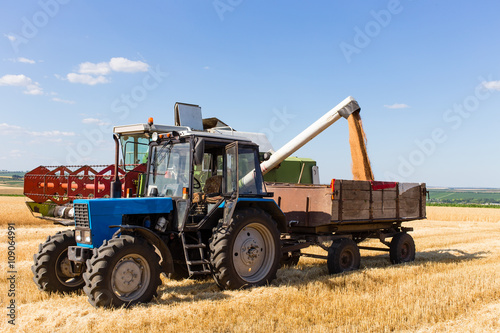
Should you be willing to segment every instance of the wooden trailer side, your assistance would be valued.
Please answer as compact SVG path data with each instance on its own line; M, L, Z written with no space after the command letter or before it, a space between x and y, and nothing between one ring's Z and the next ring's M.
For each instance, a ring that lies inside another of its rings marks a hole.
M289 224L298 227L318 227L330 225L406 221L426 218L425 205L426 188L425 184L409 183L358 181L350 180L333 180L330 186L324 185L273 184L266 184L268 191L274 192L274 199L285 214Z

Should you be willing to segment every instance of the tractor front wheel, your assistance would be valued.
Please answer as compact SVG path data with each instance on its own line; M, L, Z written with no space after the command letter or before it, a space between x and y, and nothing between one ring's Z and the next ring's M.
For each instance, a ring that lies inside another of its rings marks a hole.
M142 238L129 235L123 235L105 242L87 262L88 269L83 275L85 282L84 290L88 297L90 303L95 307L127 307L139 303L149 302L157 293L157 289L161 282L160 276L161 270L159 263L160 259L152 245Z
M76 243L73 230L65 230L47 238L45 242L39 245L39 249L38 253L34 255L34 263L31 268L33 273L33 280L40 290L48 292L71 292L82 288L84 284L82 276L78 274L73 274L71 267L71 263L68 258L68 246L76 246Z

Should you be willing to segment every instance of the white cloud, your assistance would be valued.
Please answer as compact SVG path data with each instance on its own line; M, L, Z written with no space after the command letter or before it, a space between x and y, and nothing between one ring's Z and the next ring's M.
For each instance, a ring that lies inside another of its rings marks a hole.
M100 119L94 118L86 118L82 120L83 125L84 124L88 124L105 125L109 125L109 123L104 121Z
M495 90L500 91L500 81L485 81L483 82L482 83L483 87L489 90Z
M108 83L109 81L106 77L101 75L99 76L94 76L87 74L68 73L67 77L68 81L72 83L78 83L90 85L94 85L99 84Z
M15 60L18 62L31 64L35 64L37 62L35 61L34 60L22 57L20 57Z
M202 68L205 70L210 70L211 69L210 66L206 66Z
M23 92L26 94L35 95L39 95L43 94L43 89L39 85L39 83L35 82L30 78L22 74L16 75L7 74L0 78L0 86L16 86L25 87L26 90Z
M17 39L16 38L14 35L10 34L4 34L4 36L12 42L13 42Z
M75 101L61 99L56 97L52 98L52 101L68 104L75 104Z
M24 75L12 75L9 74L2 77L0 77L0 85L5 86L27 86L27 85L32 83L32 80L28 77Z
M388 105L384 105L384 107L391 109L399 109L408 108L410 107L406 104L398 103L394 103L396 104Z
M75 136L75 133L73 132L62 132L57 130L53 130L51 131L41 131L43 132L30 131L26 132L31 136L35 136L47 138L57 137L66 136Z
M81 74L105 75L108 75L111 71L110 65L108 63L104 62L99 63L95 64L90 62L84 62L79 65L79 70L77 71Z
M29 85L27 86L25 91L24 92L25 94L34 95L42 95L43 93L43 89L37 84L39 83L34 83L36 84Z
M38 131L29 131L28 129L18 126L14 125L10 125L6 123L0 123L0 135L13 136L20 135L27 135L31 137L35 136L39 137L50 138L56 138L64 136L64 137L71 136L75 136L75 132L62 132L57 130L36 132Z
M131 73L138 72L145 72L149 69L149 65L141 61L134 61L121 57L114 57L116 58L111 58L109 65L112 70L118 72L127 72Z
M4 61L8 61L16 63L18 62L21 63L35 64L37 62L34 60L23 57L17 57L19 58L14 58L4 59Z
M121 57L114 57L108 62L93 63L89 62L80 63L77 73L71 73L67 74L66 79L73 83L79 83L91 85L106 83L111 82L106 76L114 72L125 72L129 73L144 72L148 70L150 66L146 63L141 61L134 61ZM56 78L64 80L64 78L56 74Z
M17 133L24 132L24 128L23 130L21 127L14 125L10 125L6 123L0 123L0 135L4 135L9 136L13 135Z

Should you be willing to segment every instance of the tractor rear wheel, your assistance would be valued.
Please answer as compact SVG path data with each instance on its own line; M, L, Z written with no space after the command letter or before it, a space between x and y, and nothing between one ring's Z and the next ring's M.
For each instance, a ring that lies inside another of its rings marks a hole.
M247 287L265 285L275 278L280 265L281 249L280 235L275 223L269 215L260 209L254 208L247 208L235 212L230 223L226 226L219 224L213 231L213 235L210 241L210 258L213 271L213 276L220 289L236 289Z
M335 274L359 269L360 265L360 254L359 249L356 243L352 240L348 238L342 238L334 241L328 251L327 263L328 269L329 274Z
M142 238L129 235L124 235L107 241L95 251L91 259L87 261L88 270L84 273L85 285L84 290L88 297L90 303L95 307L118 307L123 306L127 307L138 303L149 302L157 293L157 289L161 282L160 276L161 268L159 264L160 258L152 245Z
M83 288L84 281L81 275L72 273L71 264L68 258L68 246L76 246L76 243L73 230L65 230L47 238L45 242L39 245L39 249L38 253L34 255L34 263L31 268L33 273L33 280L40 290L48 292L71 292Z
M393 237L390 246L390 260L393 264L397 264L414 261L415 259L415 244L413 238L408 234L404 232L400 232Z

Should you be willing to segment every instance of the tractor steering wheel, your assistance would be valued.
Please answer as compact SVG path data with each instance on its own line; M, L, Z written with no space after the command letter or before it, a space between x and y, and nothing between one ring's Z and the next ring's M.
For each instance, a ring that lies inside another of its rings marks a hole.
M195 184L193 184L193 189L200 189L202 188L201 183L196 177L193 177L193 179L195 182Z

